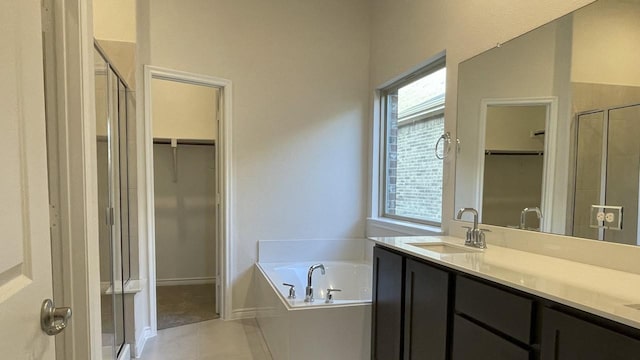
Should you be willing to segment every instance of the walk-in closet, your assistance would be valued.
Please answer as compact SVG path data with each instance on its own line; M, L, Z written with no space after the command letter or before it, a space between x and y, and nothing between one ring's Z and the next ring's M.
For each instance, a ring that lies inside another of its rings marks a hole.
M215 286L216 262L216 166L215 162L218 96L218 89L210 87L153 78L151 87L152 97L153 158L155 219L156 297L158 330L217 318Z

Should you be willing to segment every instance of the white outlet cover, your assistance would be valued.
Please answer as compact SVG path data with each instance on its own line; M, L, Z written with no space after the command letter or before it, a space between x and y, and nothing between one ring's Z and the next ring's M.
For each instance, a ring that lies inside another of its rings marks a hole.
M622 230L623 208L622 206L608 205L591 205L591 209L589 219L589 228L612 230Z

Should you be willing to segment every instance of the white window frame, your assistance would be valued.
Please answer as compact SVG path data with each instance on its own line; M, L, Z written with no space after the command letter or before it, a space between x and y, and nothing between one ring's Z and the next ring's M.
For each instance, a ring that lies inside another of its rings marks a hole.
M387 145L386 102L386 95L418 79L442 68L446 68L446 57L444 52L435 56L414 70L397 77L378 87L374 93L372 138L372 166L370 188L370 199L369 203L370 213L367 226L367 234L375 236L375 229L401 234L417 235L428 234L442 234L441 223L391 214L387 214L385 209L386 179L386 149ZM430 108L426 111L416 114L415 120L420 121L439 116L444 116L444 101L441 105Z

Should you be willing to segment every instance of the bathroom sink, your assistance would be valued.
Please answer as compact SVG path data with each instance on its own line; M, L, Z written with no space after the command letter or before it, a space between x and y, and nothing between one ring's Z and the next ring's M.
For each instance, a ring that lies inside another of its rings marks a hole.
M481 251L481 250L473 248L460 245L455 245L443 242L429 242L427 243L408 243L406 244L423 249L443 254L466 253L473 253Z

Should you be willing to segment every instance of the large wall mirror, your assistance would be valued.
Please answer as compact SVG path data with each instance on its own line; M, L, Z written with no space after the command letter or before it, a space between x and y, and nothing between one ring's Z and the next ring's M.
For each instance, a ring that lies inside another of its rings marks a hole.
M640 129L640 0L599 0L587 6L461 63L459 67L458 110L457 135L460 142L456 171L455 208L477 207L482 223L628 244L639 245Z

